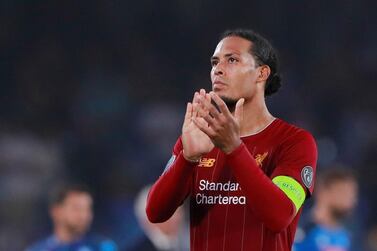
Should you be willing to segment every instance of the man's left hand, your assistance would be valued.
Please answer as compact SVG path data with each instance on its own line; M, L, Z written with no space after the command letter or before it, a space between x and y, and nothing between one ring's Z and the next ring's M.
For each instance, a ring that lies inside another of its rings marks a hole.
M208 125L198 118L194 119L194 122L199 129L209 136L215 146L219 148L227 154L231 153L234 150L241 144L240 133L240 125L242 121L243 113L243 107L244 99L242 98L237 101L235 109L234 116L229 110L225 103L218 95L213 92L201 94L198 100L199 101L198 114L202 118L208 123ZM211 100L217 105L218 109L211 103ZM207 97L210 96L210 99Z

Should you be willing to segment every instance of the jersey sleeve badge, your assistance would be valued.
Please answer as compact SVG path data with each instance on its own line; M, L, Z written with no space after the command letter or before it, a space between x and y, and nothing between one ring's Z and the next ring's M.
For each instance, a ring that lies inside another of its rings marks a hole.
M310 166L304 166L301 172L301 177L304 184L307 188L310 188L312 186L313 180L313 168Z

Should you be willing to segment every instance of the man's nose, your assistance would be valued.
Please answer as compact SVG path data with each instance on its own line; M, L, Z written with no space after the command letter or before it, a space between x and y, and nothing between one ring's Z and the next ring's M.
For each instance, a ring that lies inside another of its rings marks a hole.
M214 75L223 75L224 73L224 69L222 63L219 62L215 67L214 73L216 74Z

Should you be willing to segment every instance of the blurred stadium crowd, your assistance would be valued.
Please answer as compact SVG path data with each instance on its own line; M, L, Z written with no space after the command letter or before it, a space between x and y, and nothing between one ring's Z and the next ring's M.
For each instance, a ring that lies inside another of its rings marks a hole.
M49 189L54 185L65 180L75 179L87 183L95 193L95 217L93 229L111 237L123 251L141 234L133 210L134 197L142 187L154 181L162 171L180 130L186 102L190 100L194 91L202 87L210 90L209 61L221 32L228 28L245 27L254 29L270 39L280 53L283 87L279 93L268 100L271 112L275 115L310 130L316 138L319 149L318 171L340 165L350 167L358 173L361 187L358 206L349 224L358 242L354 250L367 250L368 231L377 225L377 199L374 194L377 188L377 103L376 90L377 40L375 11L377 7L376 1L250 1L239 3L232 1L119 1L18 1L2 0L0 4L0 188L0 250L22 250L30 243L45 236L50 230L46 199Z

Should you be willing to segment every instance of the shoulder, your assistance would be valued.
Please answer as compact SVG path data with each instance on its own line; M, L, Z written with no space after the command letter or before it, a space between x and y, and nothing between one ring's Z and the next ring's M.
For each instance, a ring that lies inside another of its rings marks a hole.
M316 243L317 236L318 236L321 230L319 226L314 223L314 222L310 221L303 224L298 227L297 230L295 237L295 244L296 250L317 250Z
M278 127L280 133L282 133L285 137L289 138L293 138L304 139L302 138L313 139L314 141L314 138L311 133L307 130L295 125L289 123L281 119L278 119L277 127Z
M156 248L147 236L144 235L143 238L142 238L135 242L133 244L129 249L129 251L141 251L145 250L152 251L157 250Z
M344 228L330 229L327 228L319 225L315 225L307 232L306 233L306 237L303 242L306 243L312 243L319 247L319 244L324 245L330 247L340 247L346 249L344 250L348 250L350 246L350 238L348 233Z
M86 240L86 242L88 242L92 245L93 245L97 247L99 251L114 251L118 250L116 243L112 240L106 237L96 234L90 234L85 238Z
M38 251L47 250L45 249L49 248L53 247L55 242L54 242L52 237L49 237L42 240L40 240L34 243L27 248L26 247L26 251Z
M317 234L317 233L320 229L317 225L317 224L311 221L308 222L304 224L303 223L302 229L305 235L306 236L310 235L312 233Z
M287 148L287 147L291 147L295 145L307 145L307 146L316 148L316 143L314 138L312 134L308 131L295 125L285 122L284 120L278 119L278 120L275 127L275 131L276 137L280 138L281 146Z
M281 175L289 176L297 180L304 188L308 188L309 193L312 194L314 187L314 179L316 171L317 159L318 156L316 143L311 133L303 129L280 120L278 126L279 138L275 152L275 159L276 167L272 175L274 177Z

